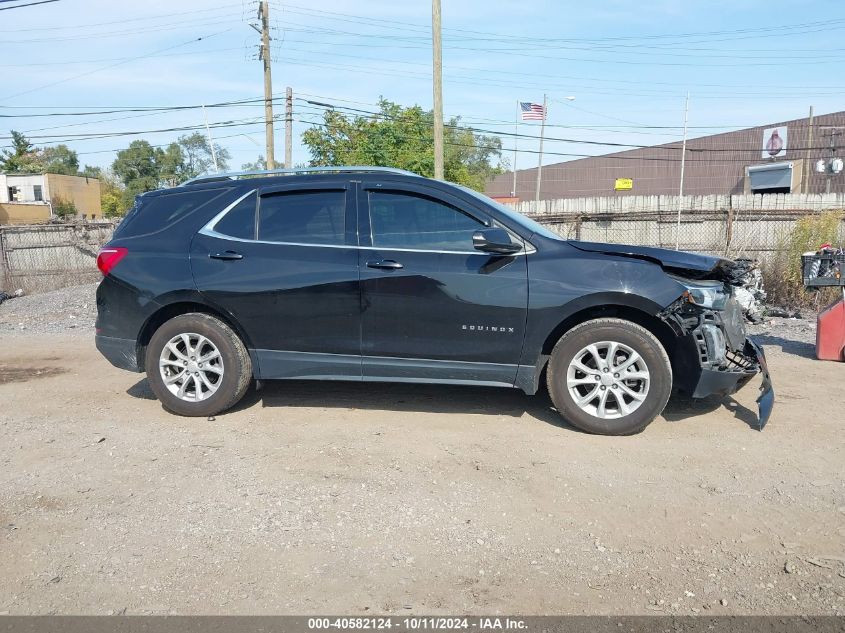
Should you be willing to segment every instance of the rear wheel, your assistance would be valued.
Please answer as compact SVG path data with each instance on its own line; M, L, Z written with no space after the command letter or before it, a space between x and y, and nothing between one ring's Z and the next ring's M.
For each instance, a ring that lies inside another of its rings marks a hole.
M151 339L146 352L146 371L151 388L166 409L177 414L187 416L209 416L225 411L240 400L248 388L252 375L251 359L240 338L222 321L207 314L191 313L175 317L161 325Z
M637 324L622 319L606 318L582 323L565 334L559 341L552 352L547 373L548 391L560 415L568 422L587 432L608 435L626 435L640 432L664 409L672 389L672 373L670 361L660 341L650 332Z

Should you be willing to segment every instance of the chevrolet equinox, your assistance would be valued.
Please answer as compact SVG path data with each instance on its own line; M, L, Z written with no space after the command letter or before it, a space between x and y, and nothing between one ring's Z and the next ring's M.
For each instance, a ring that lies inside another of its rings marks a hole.
M408 382L515 387L534 395L544 383L562 419L587 432L614 435L639 433L662 411L673 390L696 397L731 394L762 372L759 403L760 429L769 417L774 399L763 350L746 336L741 309L733 295L733 263L716 257L654 248L567 240L524 216L468 188L388 168L364 167L247 172L200 177L179 187L142 194L97 258L103 277L97 292L96 348L117 368L146 373L152 390L167 410L185 416L208 416L227 410L241 399L253 379L298 379Z

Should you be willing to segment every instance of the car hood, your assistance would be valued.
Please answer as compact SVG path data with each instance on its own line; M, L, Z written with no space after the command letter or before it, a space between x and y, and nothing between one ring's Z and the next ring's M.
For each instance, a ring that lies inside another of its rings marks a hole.
M735 266L734 262L723 258L696 253L652 247L594 242L570 241L571 245L577 249L584 251L641 259L653 262L659 265L668 272L692 279L713 279L731 282L731 274Z

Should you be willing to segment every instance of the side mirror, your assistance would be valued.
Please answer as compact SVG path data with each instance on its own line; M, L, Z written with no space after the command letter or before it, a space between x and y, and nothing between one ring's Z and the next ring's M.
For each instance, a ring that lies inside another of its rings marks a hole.
M503 228L493 227L479 230L474 233L472 238L474 249L481 251L506 255L513 254L522 250L522 245L512 241L510 234Z

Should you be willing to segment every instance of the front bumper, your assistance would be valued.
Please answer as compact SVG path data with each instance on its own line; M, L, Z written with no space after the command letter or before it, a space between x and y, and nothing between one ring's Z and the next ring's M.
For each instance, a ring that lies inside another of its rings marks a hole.
M142 371L138 363L136 341L131 339L127 339L103 336L99 334L95 336L95 343L98 350L111 364L118 368L134 372L138 372Z
M712 395L726 396L734 393L743 387L758 373L762 373L762 382L760 388L760 394L756 401L758 405L758 429L762 430L768 421L772 411L774 402L774 392L763 348L750 339L746 339L742 355L747 362L745 366L728 367L716 369L710 368L702 368L699 379L692 394L694 398L700 398Z

